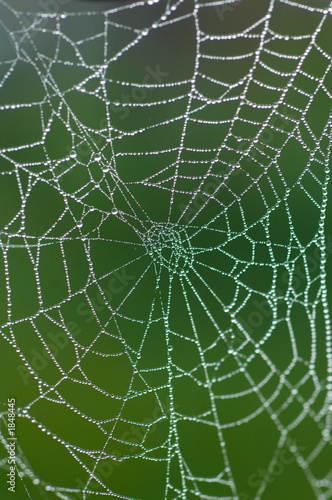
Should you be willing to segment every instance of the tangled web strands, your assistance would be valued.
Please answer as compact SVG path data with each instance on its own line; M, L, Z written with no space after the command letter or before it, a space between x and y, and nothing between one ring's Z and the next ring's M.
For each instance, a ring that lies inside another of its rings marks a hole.
M88 499L255 499L294 498L319 499L332 498L331 399L331 336L325 266L332 248L325 226L331 141L332 49L332 11L328 2L279 0L227 2L217 1L150 0L117 5L104 12L66 13L22 13L0 0L1 215L1 303L1 353L6 361L8 386L17 396L17 468L27 495L33 498ZM1 438L4 458L9 437L3 424ZM5 424L8 410L2 406L2 419Z

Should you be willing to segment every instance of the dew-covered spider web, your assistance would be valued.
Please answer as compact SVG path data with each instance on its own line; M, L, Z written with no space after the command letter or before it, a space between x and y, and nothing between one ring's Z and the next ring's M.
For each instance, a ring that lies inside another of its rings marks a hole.
M205 499L332 499L332 448L331 444L332 358L326 265L332 252L331 231L326 224L331 142L332 57L332 8L328 1L260 1L152 0L132 2L104 2L100 13L83 1L74 11L65 0L40 3L36 12L18 11L13 2L0 0L1 311L1 399L2 478L7 470L7 398L16 397L17 498L184 500Z

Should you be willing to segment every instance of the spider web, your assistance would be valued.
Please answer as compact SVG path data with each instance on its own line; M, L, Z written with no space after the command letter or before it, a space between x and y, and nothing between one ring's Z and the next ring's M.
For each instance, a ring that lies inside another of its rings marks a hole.
M18 432L17 468L28 489L38 485L45 498L237 499L272 498L277 466L292 463L311 498L332 499L331 399L332 391L331 335L325 267L332 246L325 232L331 141L331 96L332 92L331 9L328 3L285 1L255 2L139 1L100 12L60 13L22 13L1 0L0 108L3 131L0 138L2 211L1 216L2 283L1 344L16 383ZM0 436L5 450L8 443L5 431Z

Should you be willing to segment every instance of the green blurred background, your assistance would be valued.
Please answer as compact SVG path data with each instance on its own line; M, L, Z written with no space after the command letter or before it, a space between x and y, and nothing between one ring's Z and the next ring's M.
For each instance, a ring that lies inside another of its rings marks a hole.
M1 235L5 257L1 258L1 400L4 412L7 398L15 397L18 411L16 432L19 470L24 470L23 480L17 479L15 495L6 491L6 450L2 448L1 499L103 498L99 494L74 492L83 488L112 427L113 435L103 450L114 458L100 460L95 476L114 493L106 497L160 500L165 497L168 451L181 449L182 464L174 454L168 473L174 488L168 491L167 499L215 498L308 500L332 498L331 484L322 482L332 468L331 442L321 432L328 426L326 401L327 361L323 315L319 301L310 326L308 318L319 289L319 254L311 241L317 233L325 172L321 162L311 163L316 179L304 175L302 184L316 204L296 184L311 154L319 141L318 161L328 153L329 129L322 133L330 115L330 100L315 81L298 74L293 86L315 96L305 118L317 138L316 143L301 124L301 141L294 138L282 146L300 113L280 105L280 118L270 126L267 110L245 105L229 136L230 121L235 115L242 83L229 93L236 98L198 110L186 130L182 160L169 226L187 249L183 226L191 242L196 264L183 277L175 276L169 301L170 274L162 267L158 289L155 270L143 238L154 222L167 223L173 178L194 68L197 40L192 16L193 2L186 0L179 10L184 19L150 31L138 44L118 58L111 58L134 37L131 31L118 28L121 23L139 30L150 27L165 12L166 2L140 6L109 15L113 22L104 33L105 11L131 2L53 2L46 5L58 15L41 19L28 12L45 12L45 3L10 1L10 7L27 12L20 20L0 2L0 37L1 77L6 75L20 48L20 57L0 92L0 150L8 149L0 161ZM276 3L270 27L293 40L275 39L268 48L286 56L303 53L307 38L318 26L322 15ZM241 31L267 13L266 2L243 0L222 11L211 7L201 8L199 20L202 31L219 35ZM272 246L278 267L275 286L280 297L275 309L280 320L289 314L300 359L288 369L294 358L288 324L281 320L257 353L254 347L272 327L272 312L266 300L272 284L271 260L262 218L267 212ZM232 85L245 77L254 60L254 54L243 60L200 60L200 73ZM260 37L201 42L202 53L228 57L257 51ZM224 472L226 466L218 440L206 377L215 380L211 393L222 397L214 400L237 492L213 479ZM331 88L330 59L312 50L303 69ZM275 156L290 192L288 201L271 210L287 193L275 164L268 170L274 192L264 177L250 190L248 179L256 179ZM212 102L228 89L199 76L195 87ZM278 93L251 84L246 97L254 103L272 103ZM294 59L265 54L264 63L286 73L294 70ZM222 142L224 146L202 189L203 196L184 211ZM331 21L328 16L316 40L331 59ZM260 65L254 74L258 81L284 88L288 77L272 76ZM287 255L291 234L295 234L311 260L310 281L305 277L306 262L292 240L293 251ZM326 223L328 290L331 274L330 243L332 223L329 200ZM289 89L285 103L304 109L308 103L303 94ZM263 122L268 123L254 151L242 156ZM240 163L242 172L233 171L227 183L215 190L228 166ZM278 445L280 433L271 414L278 414L280 424L288 430L286 444ZM258 493L268 469L277 448L276 463L262 494ZM106 36L109 40L104 88L100 84ZM317 357L310 373L313 325L317 335ZM256 392L251 390L272 373L267 358L279 369ZM297 260L292 284L287 272L285 261ZM60 13L100 11L97 15L60 17ZM78 58L71 42L92 38L79 46L84 62ZM252 341L245 343L235 324L247 329ZM106 494L100 483L92 479L89 490ZM32 19L43 28L28 30L30 39L22 40ZM41 383L28 372L20 353L34 370ZM184 487L180 467L191 470ZM11 296L6 293L6 266L8 265ZM77 355L83 356L81 367L87 378L75 366ZM291 284L297 300L284 297ZM24 230L20 212L26 194ZM272 403L250 419L269 397ZM95 281L89 284L89 264L93 266ZM252 383L237 369L243 363ZM236 398L224 397L244 390L249 393ZM37 252L37 240L48 232L43 244ZM229 189L240 197L241 203L234 203ZM152 87L141 87L149 74ZM172 426L176 425L178 442L171 435ZM31 104L6 110L4 105ZM231 308L225 312L215 296ZM4 414L0 430L7 436ZM108 109L112 131L104 120ZM38 262L38 283L32 263ZM242 308L248 290L255 290ZM141 107L136 104L157 102L161 104ZM187 417L173 422L174 413ZM133 154L166 150L163 154ZM293 229L287 218L288 207L292 216ZM121 408L123 421L114 421ZM245 229L240 205L250 230ZM45 343L53 353L57 363L45 349ZM7 302L11 302L11 318L7 313ZM299 462L309 465L307 475ZM70 449L52 436L71 444ZM70 379L58 381L70 371ZM116 153L116 172L111 157ZM15 339L17 350L7 341ZM59 45L59 27L64 36ZM280 389L280 374L286 374ZM214 200L208 195L213 185ZM84 352L97 339L92 349Z

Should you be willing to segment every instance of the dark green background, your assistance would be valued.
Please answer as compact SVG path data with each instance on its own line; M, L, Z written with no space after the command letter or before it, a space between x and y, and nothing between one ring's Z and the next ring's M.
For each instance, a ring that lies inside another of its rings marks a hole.
M117 174L128 186L146 213L137 207L135 220L119 188L115 190L114 205L124 217L110 216L101 228L103 242L98 241L99 210L110 214L114 204L98 191L91 191L95 182L105 183L99 162L90 161L96 148L88 144L77 147L79 164L60 182L65 193L72 193L82 186L82 194L90 192L85 202L98 210L85 217L82 231L91 242L91 258L98 278L121 267L130 278L117 293L107 296L112 307L117 307L137 280L138 284L120 312L141 322L119 319L121 333L135 358L154 299L153 323L137 365L138 370L157 368L167 363L166 337L161 304L166 304L169 276L165 269L161 273L160 294L155 292L155 274L152 267L140 278L151 262L137 233L143 234L153 221L166 222L170 198L169 191L136 183L174 163L176 152L140 157L128 156L118 157ZM166 83L186 82L166 89L148 89L142 102L153 102L188 94L194 65L196 39L192 17L183 22L154 31L132 50L108 66L106 78L141 84L149 68L161 67ZM247 423L223 431L238 496L233 498L228 488L200 482L201 493L217 498L253 499L280 437L266 410ZM32 499L57 498L55 492L45 490L46 483L60 487L80 487L89 476L67 450L25 418L18 416L16 433L21 457L42 484L34 485L28 476L23 479ZM234 296L234 281L200 266L197 261L230 273L232 262L223 254L207 250L226 242L223 217L217 218L221 206L206 199L206 206L190 225L182 212L198 182L194 179L180 180L170 222L186 225L189 237L216 216L215 224L192 238L196 264L212 290L228 304ZM116 153L158 150L178 147L183 119L151 132L123 137L120 131L126 132L184 115L187 98L171 104L140 108L110 107ZM8 254L13 308L14 334L20 349L30 362L44 349L40 339L26 319L38 312L37 288L26 248L11 248ZM309 415L289 433L289 441L261 499L309 500L318 498L289 448L295 442L306 459L321 437L318 424ZM125 418L136 423L118 425L114 436L121 437L125 431L133 444L122 445L111 440L106 451L119 457L141 453L137 443L142 437L142 427L164 411L165 418L154 426L145 445L152 449L166 441L169 429L169 393L167 387L158 391L164 409L151 394L134 399L126 405ZM162 500L165 494L165 463L138 458L112 462L113 471L102 478L106 485L119 494L144 500ZM295 141L291 141L278 160L292 193L289 203L297 236L306 247L317 231L319 211L295 184L309 156ZM30 415L64 440L86 449L101 449L105 440L96 426L64 406L45 400L34 405ZM214 428L191 421L179 424L180 448L194 476L216 476L224 466ZM51 69L54 78L80 122L96 131L91 137L102 150L104 167L112 151L98 131L106 109L95 100L70 89L87 74L74 63L74 67L60 65ZM1 402L5 404L8 397L15 397L18 410L23 408L38 396L37 382L27 376L15 350L1 337ZM46 183L36 183L26 208L26 234L33 236L32 244L58 219L64 208L63 197ZM37 107L0 111L0 148L33 143L41 138L40 112ZM125 397L133 368L125 355L108 358L87 355L83 369L98 387ZM55 306L68 296L59 244L42 246L39 273L45 307ZM243 0L221 19L213 8L201 12L201 26L219 34L239 31L266 13L266 2ZM119 400L113 400L71 381L62 384L60 394L91 418L105 419L114 417L119 410ZM0 90L0 105L42 101L45 92L30 64L18 61L11 82ZM83 346L88 346L101 329L93 318L82 293L60 306L65 322L71 324L73 337ZM60 11L100 10L102 15L65 18L60 28L75 40L103 29L103 9L120 6L120 2L75 2L64 5ZM195 418L210 406L206 389L186 377L173 381L175 411ZM278 32L295 36L313 32L322 15L287 8L278 3L271 21ZM260 136L262 155L241 160L242 174L232 175L228 185L241 196L248 183L245 173L258 176L257 160L266 165L269 146L282 149L282 134L274 133L272 139L268 134ZM88 264L78 229L74 228L65 250L74 289L83 288L88 276ZM220 146L230 125L189 125L184 146L209 149ZM258 242L256 261L269 263L261 224L255 224L266 210L255 195L243 197L242 208L252 228L249 237ZM15 175L4 175L0 180L0 222L4 228L20 208L21 199ZM256 310L254 300L261 301L271 285L271 273L254 265L243 281L258 291L237 316L245 323ZM174 277L169 329L193 337L179 277ZM15 165L31 162L30 169L49 181L51 175L34 162L44 162L45 153L40 146L7 154L12 161L0 160L1 172L15 171ZM217 410L222 423L235 422L260 406L256 394L236 400L223 400ZM317 415L323 406L326 390L325 328L320 310L317 320L318 350L315 371L322 389L311 409ZM201 364L197 347L171 334L171 360L186 373ZM263 349L283 372L292 357L287 328L281 325L273 338ZM52 164L69 154L71 137L56 119L44 144ZM234 64L201 62L203 71L232 84L247 73L253 61L248 59ZM219 336L188 285L187 290L201 345L205 348ZM233 126L240 143L231 138L226 143L239 152L225 153L221 159L234 166L255 135L256 127L242 121ZM233 233L239 235L227 249L236 258L249 261L252 251L242 236L243 224L235 204L227 213ZM330 113L330 100L319 91L306 117L311 128L319 137ZM223 332L230 328L230 319L190 270L188 276ZM310 355L309 323L303 307L293 308L295 336L304 359ZM151 25L166 5L162 3L123 14L122 21L140 28ZM33 35L33 43L23 44L29 57L36 58L37 51L53 59L56 35ZM289 245L289 228L282 208L270 217L272 243ZM238 102L208 107L199 115L201 120L229 120L234 116ZM223 360L217 375L233 371L235 364L226 342L219 342L207 361ZM183 165L182 175L203 176L214 154L198 153L187 156L201 163ZM329 442L311 465L314 476L325 477L332 465L332 450ZM60 372L43 352L38 372L46 383L55 384ZM121 101L123 93L129 92L131 102L137 102L131 86L106 84L110 102ZM97 305L100 322L109 320L108 303L99 296L96 285L89 286L88 293ZM53 344L49 335L59 332L41 313L34 321L46 344ZM104 334L98 345L99 352L118 354L123 351L123 343ZM103 41L87 46L83 52L89 64L102 64ZM240 40L222 48L228 56L257 48L257 41ZM246 386L241 377L232 377L214 390L222 394L245 390ZM317 42L332 57L332 21L328 18ZM317 55L308 57L306 71L320 78L328 63ZM2 62L12 59L15 53L5 29L1 28L0 54ZM74 349L68 344L55 355L65 372L75 361ZM268 373L261 356L256 356L249 371L257 385ZM1 468L1 498L29 498L19 478L15 496L6 492L5 469ZM145 377L150 387L167 386L167 370L153 371ZM258 343L272 323L269 312L250 335ZM294 400L282 417L285 426L295 420L302 408ZM250 97L255 102L271 102L274 93L252 87ZM309 177L302 183L320 205L322 197L321 187ZM297 384L309 369L299 362L288 376L289 383ZM0 19L12 31L19 29L16 19L1 6ZM242 117L262 123L267 115L247 106ZM211 99L219 96L216 87L201 79L199 90ZM67 218L51 233L56 238L73 227L73 220ZM301 44L276 42L275 49L292 54ZM332 207L329 201L325 231L327 242L332 235ZM60 105L56 95L43 107L46 118ZM279 380L275 374L261 392L268 399ZM111 39L116 48L125 43L126 35L113 31ZM298 390L305 401L310 398L313 389L309 382ZM285 389L271 406L275 410L288 399L289 393ZM271 207L275 201L274 194L262 180L262 188ZM172 465L172 481L182 490L177 464ZM288 103L303 107L300 96L289 91ZM1 261L1 302L6 303L3 261ZM80 204L71 199L71 209L79 220L83 213ZM288 283L281 266L277 286L284 291ZM194 485L188 481L188 491L175 498L200 499L189 491ZM218 184L218 174L225 166L217 165L209 180ZM305 291L306 279L292 284L298 293ZM285 188L270 174L280 198ZM228 204L228 190L218 192L219 201ZM303 139L311 149L314 143L302 127ZM28 174L20 169L20 182L27 187ZM278 127L288 132L292 124L287 119ZM321 489L321 500L331 498L331 491ZM55 30L55 19L47 19L46 29ZM157 450L151 456L164 459L166 450ZM63 57L71 58L69 45L63 45ZM327 272L329 288L332 262L327 258ZM7 321L6 306L0 312L2 325ZM285 85L280 79L271 77L270 85ZM324 173L318 164L315 173L322 182ZM24 245L21 237L12 238L12 245ZM193 11L189 0L183 6L184 13ZM135 377L136 391L142 390L143 383ZM38 11L35 1L23 9ZM332 91L331 75L326 78L326 87ZM216 47L206 45L206 50L218 55ZM117 332L114 321L108 325L109 332ZM86 455L84 460L88 468L94 461ZM19 1L11 1L12 8L22 8ZM89 487L98 492L101 486L92 482ZM107 172L107 182L112 188L115 183ZM63 498L80 499L81 495L69 494ZM204 380L202 367L194 375ZM81 133L76 123L70 123L74 132ZM286 306L281 302L279 313L285 315ZM68 159L61 167L75 163L75 159ZM327 138L322 143L322 151L327 152ZM8 230L4 230L1 237L7 242ZM14 224L9 232L16 233L19 226ZM299 269L303 271L303 260L298 257ZM267 78L267 74L257 72L257 78ZM11 329L8 325L2 331L8 336ZM101 280L101 287L107 287L108 280ZM286 259L281 249L277 259ZM310 297L318 291L313 284ZM292 63L284 61L286 72ZM299 75L296 85L304 85ZM312 278L317 278L319 270L315 269ZM241 290L238 303L245 299ZM312 94L316 84L306 90ZM315 254L312 246L306 255ZM3 421L0 429L7 435ZM104 498L94 494L88 498ZM127 263L140 256L134 264Z

